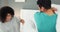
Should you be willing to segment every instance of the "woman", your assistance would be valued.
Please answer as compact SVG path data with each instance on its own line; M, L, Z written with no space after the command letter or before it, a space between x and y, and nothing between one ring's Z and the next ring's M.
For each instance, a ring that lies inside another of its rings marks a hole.
M22 21L20 20L15 17L14 14L15 16L14 9L12 9L12 8L8 6L5 6L1 8L0 11L0 17L1 27L0 28L5 32L20 32L20 21L21 21L22 24Z
M38 31L39 32L56 32L56 26L57 14L56 15L55 10L54 12L52 8L51 10L51 0L37 0L37 3L39 7L40 12L35 13L34 15L34 19L35 19Z

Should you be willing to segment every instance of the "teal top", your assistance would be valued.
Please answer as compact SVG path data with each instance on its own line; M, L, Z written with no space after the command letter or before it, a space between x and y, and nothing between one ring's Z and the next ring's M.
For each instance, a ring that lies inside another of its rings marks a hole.
M34 14L34 19L35 19L38 30L38 32L56 32L56 24L57 14L56 13L50 16L47 14L43 12L38 12Z

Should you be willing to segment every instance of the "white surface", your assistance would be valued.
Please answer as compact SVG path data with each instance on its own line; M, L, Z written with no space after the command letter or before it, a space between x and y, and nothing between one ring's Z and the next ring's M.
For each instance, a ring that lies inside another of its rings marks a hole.
M36 32L35 29L36 31L34 20L33 22L33 17L34 13L38 11L39 10L30 10L22 9L21 12L21 18L25 20L25 24L23 30L25 32Z
M15 0L15 2L25 2L25 0Z
M34 17L33 17L36 12L39 12L39 10L33 10L21 9L21 14L20 14L22 19L26 20L25 21L25 24L23 30L25 32L36 32L36 25L34 24L36 24L34 20ZM55 13L60 14L60 5L52 4L52 8L53 7L57 8L57 12ZM58 19L57 26L57 32L60 32L60 20L59 21ZM60 18L60 16L59 18L58 16L59 20Z

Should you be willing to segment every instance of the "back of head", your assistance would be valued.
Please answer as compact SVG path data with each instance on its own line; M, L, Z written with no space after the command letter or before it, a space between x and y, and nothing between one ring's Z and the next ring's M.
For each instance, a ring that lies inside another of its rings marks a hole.
M37 0L37 3L40 8L43 7L46 9L50 9L51 7L51 0Z

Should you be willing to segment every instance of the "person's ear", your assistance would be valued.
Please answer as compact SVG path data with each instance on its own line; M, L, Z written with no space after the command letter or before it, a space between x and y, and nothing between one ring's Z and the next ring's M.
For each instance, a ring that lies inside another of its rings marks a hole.
M47 10L43 7L41 7L41 11L45 11Z

